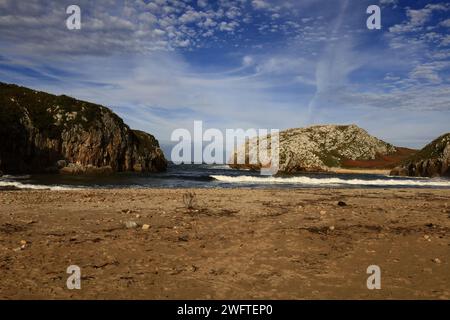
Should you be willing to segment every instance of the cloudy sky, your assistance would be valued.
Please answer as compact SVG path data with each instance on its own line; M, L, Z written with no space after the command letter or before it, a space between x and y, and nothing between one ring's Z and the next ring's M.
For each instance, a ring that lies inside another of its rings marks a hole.
M22 85L57 94L64 94L109 106L132 127L153 133L164 144L168 143L172 130L179 128L193 128L193 120L204 120L204 127L225 128L270 128L283 129L321 123L347 124L354 123L366 129L372 134L398 145L420 147L439 135L450 130L450 5L447 1L359 0L112 0L90 1L0 0L0 81ZM75 3L81 8L82 30L67 30L66 25L66 7ZM381 6L382 30L367 30L367 6L375 4Z

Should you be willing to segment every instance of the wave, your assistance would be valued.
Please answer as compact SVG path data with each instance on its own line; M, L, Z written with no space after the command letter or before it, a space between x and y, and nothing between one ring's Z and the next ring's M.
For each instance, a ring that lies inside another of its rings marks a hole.
M15 181L0 181L0 190L3 188L27 189L38 190L50 190L61 191L72 190L76 188L71 188L63 186L50 186L42 185L28 184L22 183Z
M15 180L28 179L32 176L28 175L6 175L8 174L1 176L1 179L13 179Z
M230 166L225 164L224 165L220 165L214 164L216 165L208 165L209 170L210 169L217 170L233 170Z
M266 184L289 184L312 185L318 186L323 185L355 185L378 186L415 186L450 187L450 181L436 180L422 180L400 179L376 179L372 180L356 179L326 178L313 178L301 176L299 177L291 177L287 178L275 177L237 176L213 175L212 178L218 181L228 183Z
M208 175L200 175L196 176L192 175L188 175L191 173L187 173L185 174L168 174L163 176L157 177L159 176L151 177L157 179L163 179L161 180L168 179L188 180L197 181L202 181L206 182L215 180L210 176Z

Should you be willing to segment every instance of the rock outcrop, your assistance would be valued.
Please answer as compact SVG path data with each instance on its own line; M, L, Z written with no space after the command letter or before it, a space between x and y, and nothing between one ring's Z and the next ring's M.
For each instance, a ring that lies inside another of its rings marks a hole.
M391 175L403 176L426 177L450 176L450 133L447 133L436 139L414 155L405 160L402 164L398 166L391 171Z
M66 96L57 96L9 84L0 83L0 170L6 173L60 172L65 173L101 173L125 171L148 172L162 171L166 169L167 163L157 141L152 135L139 131L132 130L124 123L122 119L106 107L82 101Z
M389 156L393 157L399 153L399 148L370 135L364 130L355 125L318 125L305 128L291 129L280 132L279 137L279 173L311 172L330 171L331 168L344 167L355 167L355 164L345 166L348 161L357 161L363 168L365 161L372 163L379 162L379 167L383 167L387 166L389 161L385 161L381 158ZM267 139L270 146L270 136L268 136L255 139L250 140L246 144L246 164L236 164L236 154L243 152L244 145L234 153L234 157L231 162L230 166L234 168L260 169L260 164L249 164L248 161L252 154L257 154L257 145L261 143L262 139Z

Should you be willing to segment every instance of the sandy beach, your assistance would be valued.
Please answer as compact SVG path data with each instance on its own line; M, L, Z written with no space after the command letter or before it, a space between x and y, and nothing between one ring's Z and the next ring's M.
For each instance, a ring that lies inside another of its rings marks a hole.
M449 190L413 189L300 189L296 190L204 189L117 189L111 190L49 191L0 191L0 299L9 299L281 299L450 299L450 194ZM368 265L378 265L381 269L382 290L367 290ZM67 290L68 265L78 265L81 269L81 290ZM193 209L186 208L182 196L188 192L196 193L196 203Z

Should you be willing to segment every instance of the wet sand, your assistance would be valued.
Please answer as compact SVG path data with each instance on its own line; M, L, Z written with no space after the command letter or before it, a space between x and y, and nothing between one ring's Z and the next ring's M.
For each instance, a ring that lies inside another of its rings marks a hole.
M0 299L272 299L450 299L450 191L423 189L318 189L278 190L222 189L172 190L158 189L126 190L44 191L0 191ZM68 265L78 265L81 269L81 290L67 290ZM367 290L368 265L378 265L381 269L381 290ZM195 192L197 201L193 209L186 208L182 197L188 191Z

